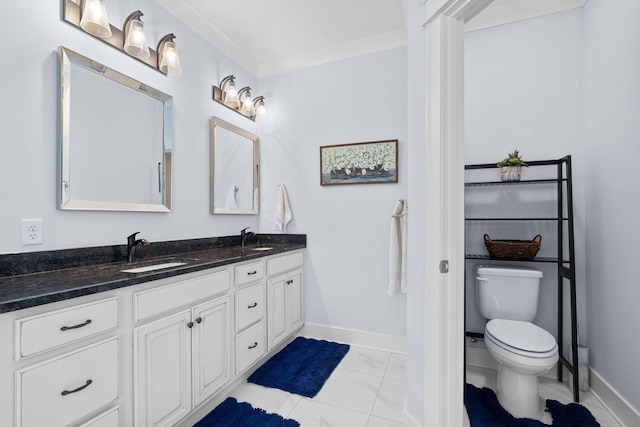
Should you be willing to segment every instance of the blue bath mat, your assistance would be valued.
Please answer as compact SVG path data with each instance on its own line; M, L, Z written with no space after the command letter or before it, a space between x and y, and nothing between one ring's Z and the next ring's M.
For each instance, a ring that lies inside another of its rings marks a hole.
M536 420L525 418L515 418L500 405L494 391L488 388L480 389L470 384L466 384L465 391L465 404L470 421L471 427L548 427L548 425ZM553 422L552 426L559 427L601 427L590 412L584 406L573 403L565 405L549 398L546 402L546 411L550 412Z
M195 427L254 427L258 426L263 427L299 427L300 425L297 421L284 418L277 414L270 414L263 410L258 408L253 408L249 403L239 403L233 398L228 398L193 426Z
M349 345L320 340L298 337L296 339L275 355L259 368L248 378L248 382L272 388L276 388L311 398L317 394L333 371L349 350Z

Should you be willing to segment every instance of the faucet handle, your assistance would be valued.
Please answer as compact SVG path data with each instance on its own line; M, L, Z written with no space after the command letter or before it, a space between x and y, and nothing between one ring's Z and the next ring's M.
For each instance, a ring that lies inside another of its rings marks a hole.
M244 234L245 233L247 229L251 228L252 227L247 227L241 230L241 234Z
M136 235L140 233L141 232L136 232L132 234L127 237L127 240L132 242L135 241Z

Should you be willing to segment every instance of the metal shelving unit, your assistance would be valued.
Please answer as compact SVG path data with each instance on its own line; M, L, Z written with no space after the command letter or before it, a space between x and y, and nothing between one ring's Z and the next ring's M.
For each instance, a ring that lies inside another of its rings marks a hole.
M557 308L558 312L557 333L557 340L560 352L557 373L558 382L563 380L563 366L572 374L573 401L579 403L579 382L577 364L572 364L563 354L563 350L564 286L568 284L569 291L571 347L572 361L578 362L578 337L576 291L573 204L571 165L571 156L569 155L557 160L548 160L527 162L530 168L538 166L555 166L555 176L547 179L534 179L509 182L495 181L471 182L465 183L465 187L470 188L474 187L501 186L508 187L533 186L541 184L555 184L556 200L557 208L555 217L498 217L466 218L466 222L479 221L499 221L503 222L520 221L554 221L557 226L557 240L556 257L537 257L526 262L553 263L557 265ZM524 261L520 259L491 258L487 255L473 254L466 254L466 260L507 261ZM464 170L491 169L496 169L496 164L482 164L466 165ZM475 332L467 332L466 335L473 338L482 338L484 334Z

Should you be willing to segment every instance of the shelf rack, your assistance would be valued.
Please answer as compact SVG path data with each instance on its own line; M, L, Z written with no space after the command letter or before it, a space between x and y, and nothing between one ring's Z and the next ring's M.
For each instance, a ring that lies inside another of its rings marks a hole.
M538 166L555 166L555 176L547 179L536 179L506 182L500 181L466 182L465 188L493 186L526 186L544 184L555 184L556 200L557 208L555 217L512 217L466 218L466 222L481 221L554 221L557 225L557 245L555 257L537 257L526 262L553 263L557 265L557 308L558 312L557 327L557 339L559 350L559 361L557 369L557 381L563 381L563 366L572 374L573 401L579 403L579 382L577 365L578 357L578 340L575 255L573 206L572 176L571 155L555 160L547 160L527 162L530 168ZM570 309L571 356L572 364L563 354L564 286L568 283L569 287ZM473 254L466 254L465 259L470 260L505 261L526 261L521 259L492 258L487 255ZM491 169L497 169L495 163L466 165L464 170ZM483 338L483 334L476 332L467 332L466 336L476 339Z

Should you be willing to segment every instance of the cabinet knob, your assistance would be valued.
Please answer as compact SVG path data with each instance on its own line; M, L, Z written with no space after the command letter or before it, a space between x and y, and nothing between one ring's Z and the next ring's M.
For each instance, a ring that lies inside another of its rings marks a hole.
M201 317L197 317L199 318L196 318L196 323L200 324L201 323L203 319Z
M293 283L293 280L288 280L287 279L286 284L288 284L288 285Z
M61 331L65 331L80 328L86 326L92 323L92 319L88 319L84 322L73 326L67 327L69 326L64 326L60 328Z
M85 384L73 390L65 390L61 392L61 395L64 396L81 391L91 385L93 381L90 379L88 380L87 380Z
M258 303L256 302L252 303L254 304L248 306L249 309L257 307Z
M190 328L192 328L194 325L194 323L190 321L190 322L187 323L187 327Z
M247 348L250 349L252 349L256 347L257 347L258 343L257 342L253 342L255 343Z

